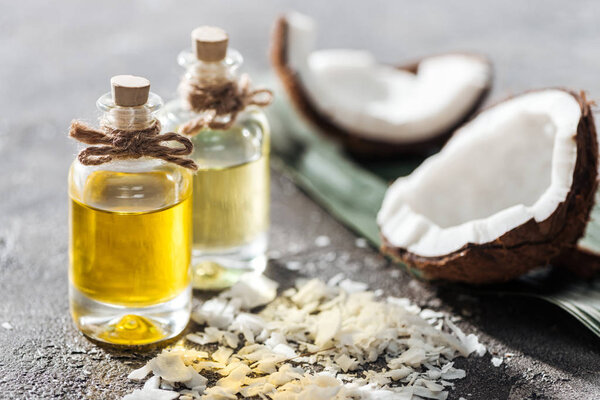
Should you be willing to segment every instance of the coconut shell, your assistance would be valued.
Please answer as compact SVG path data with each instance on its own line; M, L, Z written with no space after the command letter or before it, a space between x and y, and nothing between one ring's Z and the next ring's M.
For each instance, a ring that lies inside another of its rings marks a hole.
M562 254L558 259L554 261L554 264L559 267L564 268L570 271L574 274L585 279L590 279L600 274L600 254L594 253L584 249L577 248L572 251Z
M444 256L432 257L423 257L393 246L386 239L382 237L382 251L391 256L395 260L405 264L419 277L429 280L443 280L479 284L509 281L535 268L549 264L567 255L572 255L576 248L577 241L583 234L592 210L597 185L598 157L598 146L594 121L589 102L585 99L586 95L564 90L577 99L581 108L581 117L574 138L577 144L577 158L573 174L573 182L568 196L546 220L539 222L532 219L508 232L491 242L480 244L468 243L460 249Z
M397 143L367 138L355 132L343 128L335 123L312 103L297 73L288 63L288 24L285 17L280 17L276 22L272 35L271 62L279 78L293 105L306 119L317 127L324 134L336 140L340 141L348 152L359 159L371 159L392 158L399 155L426 155L442 146L448 139L454 130L468 120L479 108L489 93L491 86L492 78L490 84L481 94L470 110L449 129L435 136L419 141L413 141L405 143ZM397 68L416 74L421 60ZM488 59L478 54L458 53L446 53L468 55L482 60L491 65Z

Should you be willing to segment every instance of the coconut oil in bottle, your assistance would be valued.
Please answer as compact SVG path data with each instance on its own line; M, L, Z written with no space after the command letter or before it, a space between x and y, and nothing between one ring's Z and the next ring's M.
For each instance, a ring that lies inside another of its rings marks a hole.
M192 157L199 169L194 177L193 214L193 261L192 274L194 287L201 289L221 289L234 284L244 272L262 272L266 265L267 234L269 225L269 127L264 113L256 106L249 106L233 117L235 121L224 128L202 127L193 132L188 132L194 145ZM178 63L186 69L182 82L182 87L191 83L201 91L217 84L238 83L237 71L243 60L237 51L227 48L227 34L218 28L202 27L192 32L192 44L195 51L183 51L178 58ZM194 119L202 118L206 111L196 109L186 96L185 90L180 88L180 98L167 104L161 118L163 124L171 130L177 130Z
M156 342L175 336L183 330L189 320L191 300L190 273L191 248L192 174L182 167L156 158L140 157L136 159L119 158L99 165L85 165L76 159L71 166L69 177L70 215L70 305L73 318L79 329L88 336L99 341L123 345L142 345ZM134 130L143 131L157 123L155 114L162 104L160 98L152 93L138 94L133 106L122 106L117 93L102 95L97 104L102 113L101 124L113 130ZM129 89L131 95L139 90L139 82ZM127 96L127 79L120 88ZM113 87L120 79L112 80Z

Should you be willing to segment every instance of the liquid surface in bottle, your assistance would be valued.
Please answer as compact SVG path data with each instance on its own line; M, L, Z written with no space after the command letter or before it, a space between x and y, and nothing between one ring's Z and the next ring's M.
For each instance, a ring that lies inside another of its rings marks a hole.
M75 196L71 192L71 231L70 250L71 264L70 277L73 287L92 300L124 306L146 306L168 301L182 292L190 282L189 276L192 202L189 188L178 198L170 175L160 171L133 173L106 171L95 171L89 175L81 195ZM130 320L125 322L123 329L133 325ZM139 320L137 324L144 325L144 321Z

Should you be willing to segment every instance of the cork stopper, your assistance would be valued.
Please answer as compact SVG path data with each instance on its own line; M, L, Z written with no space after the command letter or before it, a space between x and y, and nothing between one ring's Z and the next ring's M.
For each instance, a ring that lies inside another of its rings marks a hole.
M228 34L221 28L209 26L202 26L193 30L191 35L192 39L192 46L194 49L197 59L206 62L217 62L222 60L226 57L228 42Z
M150 83L148 79L141 77L130 75L118 75L111 78L111 90L113 101L117 106L128 107L133 107L145 105L149 95Z

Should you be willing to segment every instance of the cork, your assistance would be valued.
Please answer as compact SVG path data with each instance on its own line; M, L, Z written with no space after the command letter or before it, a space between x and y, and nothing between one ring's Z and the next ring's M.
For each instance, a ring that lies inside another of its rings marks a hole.
M111 89L113 101L117 106L128 107L142 106L147 102L149 94L150 84L149 80L145 78L131 75L119 75L111 77Z
M226 57L228 42L228 34L221 28L209 26L202 26L193 30L191 35L192 39L192 46L194 49L197 59L206 62L217 62L222 60Z

